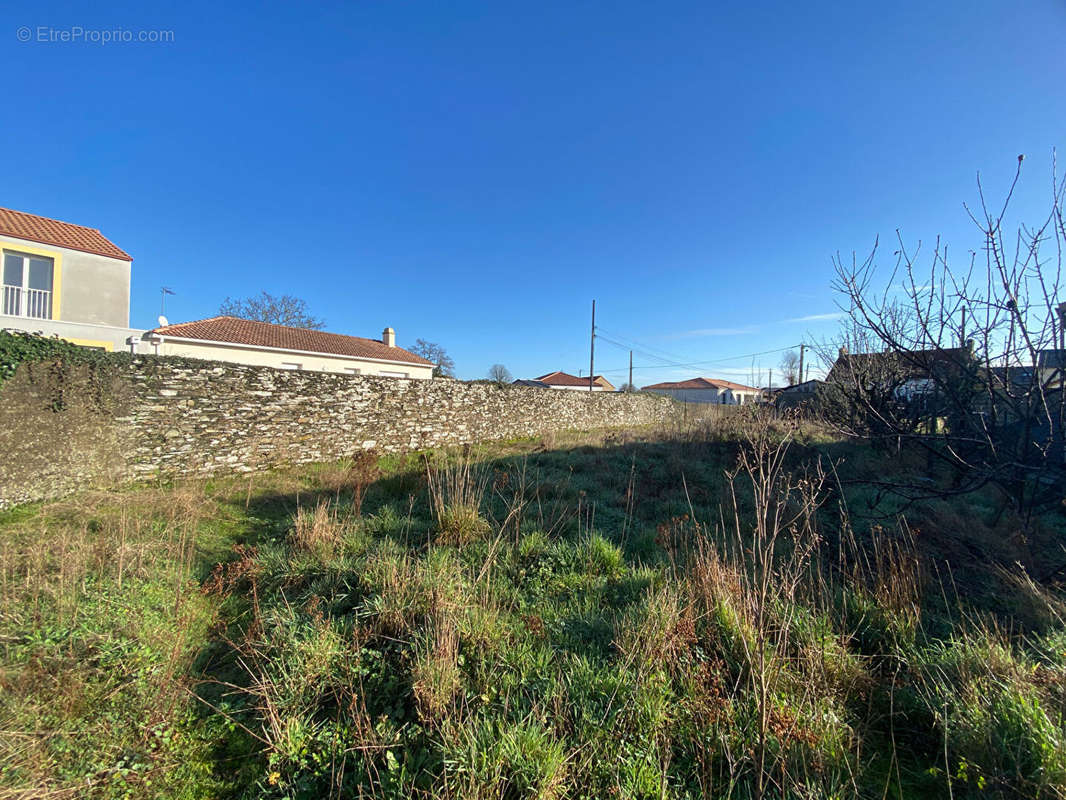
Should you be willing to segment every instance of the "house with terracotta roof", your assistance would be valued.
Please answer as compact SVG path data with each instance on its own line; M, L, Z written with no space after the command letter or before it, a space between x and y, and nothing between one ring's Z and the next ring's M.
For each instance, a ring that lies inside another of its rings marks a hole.
M759 401L762 393L759 389L725 380L700 377L678 382L663 382L643 387L642 390L671 397L681 402L718 404L725 405L748 405Z
M576 376L560 371L556 371L538 377L534 379L519 380L513 381L517 385L566 390L590 390L589 378ZM593 377L592 386L592 391L616 391L615 387L601 375Z
M272 367L280 369L419 379L431 379L435 364L398 346L393 328L385 328L381 339L371 339L224 316L211 318L157 327L145 334L144 339L156 354Z
M130 284L132 258L97 229L0 207L0 250L2 254L2 285L0 299L0 329L10 329L58 336L78 344L110 350L136 347L139 332L129 328Z
M841 348L825 379L829 385L862 387L863 391L875 391L884 395L908 400L936 393L938 385L959 380L965 381L977 371L979 363L974 353L973 342L969 341L964 347L934 348L905 352L892 352L850 353L846 347Z

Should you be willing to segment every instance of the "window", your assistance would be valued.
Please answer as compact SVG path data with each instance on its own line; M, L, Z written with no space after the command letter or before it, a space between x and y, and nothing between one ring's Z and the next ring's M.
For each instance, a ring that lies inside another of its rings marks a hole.
M280 366L281 369L290 370L302 370L302 364L294 362L282 362Z
M10 251L3 251L3 285L2 312L8 315L50 319L52 315L53 259Z
M346 367L345 369L345 373L351 375L358 375L362 374L362 370L358 368Z
M386 371L382 371L378 374L381 376L390 377L405 378L409 378L409 373L405 372Z

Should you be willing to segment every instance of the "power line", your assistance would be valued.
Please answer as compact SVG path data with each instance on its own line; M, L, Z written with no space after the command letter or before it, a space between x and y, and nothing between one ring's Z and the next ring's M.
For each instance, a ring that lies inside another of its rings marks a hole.
M605 331L608 335L620 340L633 350L642 352L650 357L656 358L660 360L677 361L684 360L677 356L666 351L664 349L653 346L633 337L626 336L612 331ZM600 330L604 330L601 325Z
M596 337L601 339L624 350L639 353L643 356L658 360L668 366L678 366L680 363L630 345L625 344L612 338L597 332Z
M734 356L724 357L720 359L682 363L634 366L633 370L641 370L694 367L699 366L713 366L732 361L783 352L794 349L797 345L791 345L785 347ZM613 374L624 373L628 368L603 370L600 374Z
M733 361L784 352L795 349L796 345L710 360L686 362L658 348L612 331L607 331L598 325L595 329L595 337L629 352L636 353L660 363L636 366L632 364L632 356L629 367L616 369L602 370L600 374L621 374L638 370L671 369L704 366L716 366Z

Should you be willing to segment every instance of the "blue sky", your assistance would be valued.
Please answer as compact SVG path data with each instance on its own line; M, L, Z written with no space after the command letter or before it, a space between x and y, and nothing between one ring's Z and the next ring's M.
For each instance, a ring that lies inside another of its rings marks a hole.
M595 298L602 332L689 367L674 368L637 354L637 384L703 375L740 379L778 365L780 353L746 356L833 334L832 255L868 248L901 228L909 243L942 235L959 254L981 244L961 205L974 199L977 170L993 197L1007 188L1019 153L1027 154L1017 216L1035 219L1049 194L1051 150L1066 143L1066 95L1063 91L1066 3L1046 1L864 4L739 4L728 10L707 2L424 3L383 1L335 4L8 4L1 29L6 112L0 131L4 178L1 205L96 227L133 255L132 325L154 326L162 284L178 292L167 301L171 322L211 316L224 298L264 291L302 296L333 331L376 337L386 324L396 328L400 345L420 337L441 343L455 357L460 377L481 377L498 361L522 378L557 369L587 372L590 301ZM48 30L173 30L172 43L18 42L20 26ZM597 369L620 383L629 355L603 339L597 345Z

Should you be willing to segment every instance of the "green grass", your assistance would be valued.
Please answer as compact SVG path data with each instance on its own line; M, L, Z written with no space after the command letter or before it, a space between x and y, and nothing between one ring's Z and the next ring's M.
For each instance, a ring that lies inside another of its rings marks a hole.
M872 797L1066 797L1066 632L1058 593L1001 564L1044 562L1063 527L1062 513L1048 515L1023 547L991 498L940 501L907 508L905 526L857 484L844 487L851 525L842 523L832 489L817 514L762 551L750 525L759 510L750 486L738 475L735 508L725 473L736 467L740 444L734 431L583 434L511 442L449 455L383 457L376 465L330 464L238 477L100 492L0 513L0 797L397 797L522 798ZM785 480L821 453L841 460L840 475L857 478L887 466L861 449L809 431L788 451L780 485L794 510L808 491ZM919 469L902 458L891 470Z

